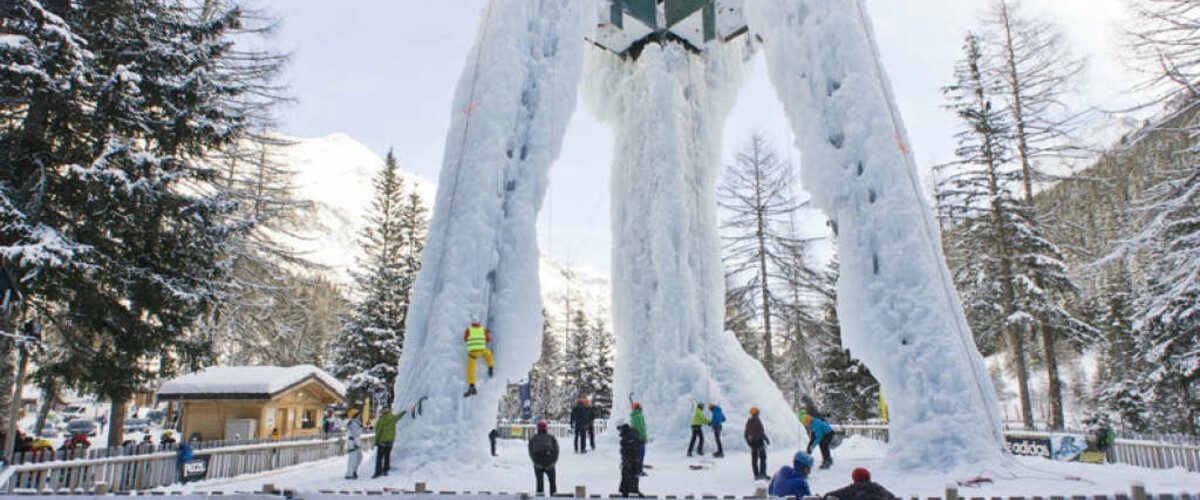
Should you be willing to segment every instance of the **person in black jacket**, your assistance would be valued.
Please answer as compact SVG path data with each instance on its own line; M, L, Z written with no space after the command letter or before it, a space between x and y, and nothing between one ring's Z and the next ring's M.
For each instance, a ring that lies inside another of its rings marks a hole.
M642 466L640 460L642 444L638 431L630 426L623 419L618 422L617 428L620 438L621 472L621 479L619 487L619 492L624 498L632 494L644 498L639 488L639 476Z
M591 410L587 405L587 398L579 398L575 406L570 413L570 419L574 433L574 449L576 453L586 453L587 449L586 445L587 433L587 428L592 419L591 414Z
M752 471L756 480L763 479L770 479L767 472L766 455L766 445L770 443L767 437L763 426L759 417L759 409L753 406L750 410L751 417L747 420L744 431L744 437L751 450Z
M528 441L528 449L530 457L533 463L536 480L536 493L543 493L543 476L548 477L550 494L552 497L556 492L556 478L555 465L559 455L559 447L556 438L548 433L546 421L540 421L537 425L537 433Z
M897 497L885 488L871 480L870 474L868 470L864 468L856 468L852 473L852 477L853 483L845 487L825 494L824 500L897 500Z

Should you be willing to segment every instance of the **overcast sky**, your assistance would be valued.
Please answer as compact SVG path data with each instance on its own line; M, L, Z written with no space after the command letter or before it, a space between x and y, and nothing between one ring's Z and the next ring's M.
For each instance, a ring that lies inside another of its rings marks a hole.
M451 111L452 94L477 31L482 0L257 0L283 22L271 43L294 55L285 78L298 102L281 113L280 131L296 137L318 137L344 131L381 154L393 147L403 167L436 182ZM940 88L949 83L964 34L975 25L988 0L867 0L884 58L922 170L952 156L954 118L942 108ZM594 120L580 102L565 141L563 153L552 172L550 193L539 223L541 247L563 262L607 271L610 267L609 176L613 138L606 126ZM1026 0L1028 12L1060 22L1078 54L1091 61L1081 93L1093 104L1119 109L1132 80L1120 58L1119 27L1126 15L1122 0ZM756 61L726 129L725 154L727 160L753 131L761 131L798 164L801 159L760 57Z

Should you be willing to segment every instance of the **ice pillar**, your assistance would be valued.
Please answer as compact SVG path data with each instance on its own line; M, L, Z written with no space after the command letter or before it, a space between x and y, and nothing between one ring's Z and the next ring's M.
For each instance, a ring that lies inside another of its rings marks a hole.
M575 106L587 17L594 15L591 4L574 0L492 0L484 10L478 37L457 88L434 211L411 306L396 387L396 410L411 410L419 401L424 414L401 421L394 457L412 470L442 461L469 462L487 457L487 431L495 426L496 408L508 381L523 378L539 354L542 324L535 222L546 189L549 167L559 152L564 131ZM492 332L497 375L491 380L480 360L478 396L464 398L466 353L463 333L474 315Z
M797 145L803 153L803 184L836 225L841 274L838 289L838 309L844 343L871 369L885 389L891 422L891 453L895 466L948 469L960 464L991 461L1003 456L999 412L992 383L966 323L941 250L939 232L922 192L907 138L883 70L879 65L873 37L861 0L756 0L745 5L751 31L763 38L772 80L797 136Z
M744 353L732 334L724 331L724 283L718 230L716 192L721 173L722 126L740 87L745 45L712 45L700 56L670 41L664 45L648 43L638 58L619 58L601 49L588 50L586 62L586 98L594 112L614 129L616 138L612 179L613 213L613 311L618 350L615 371L614 416L629 415L629 395L642 404L656 446L671 446L670 453L680 453L688 435L693 404L715 402L726 408L728 430L741 429L750 406L758 406L773 442L780 446L795 442L799 427L786 401L760 364ZM734 431L723 441L729 447L745 447Z

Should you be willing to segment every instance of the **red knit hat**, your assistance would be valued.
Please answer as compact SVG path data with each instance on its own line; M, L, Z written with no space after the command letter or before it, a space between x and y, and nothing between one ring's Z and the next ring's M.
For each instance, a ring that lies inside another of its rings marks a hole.
M857 468L852 471L852 478L853 482L858 483L863 482L867 482L871 481L870 473L867 469L863 468Z

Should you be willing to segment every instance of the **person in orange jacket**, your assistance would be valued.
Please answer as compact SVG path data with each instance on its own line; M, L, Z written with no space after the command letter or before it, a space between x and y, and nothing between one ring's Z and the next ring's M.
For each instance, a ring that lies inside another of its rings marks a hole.
M490 332L480 324L479 319L474 319L472 324L464 333L464 340L467 350L467 369L466 373L468 389L464 394L464 398L477 394L475 384L477 359L482 356L485 360L488 367L488 377L494 376L494 359L491 351L487 346L491 341Z

